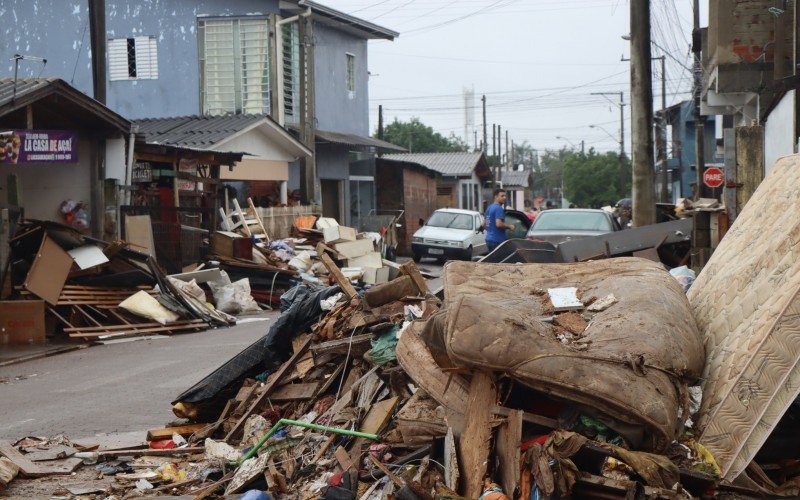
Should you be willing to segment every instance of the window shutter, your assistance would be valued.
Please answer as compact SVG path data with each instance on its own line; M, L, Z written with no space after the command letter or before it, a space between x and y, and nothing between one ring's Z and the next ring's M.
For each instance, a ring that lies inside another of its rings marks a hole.
M201 62L203 69L203 114L214 115L236 112L235 71L233 25L233 20L209 20L203 22L203 51L201 55Z
M158 79L158 60L157 53L156 38L152 36L135 37L136 79Z
M240 112L247 114L268 114L270 110L269 54L269 46L268 25L266 20L262 19L255 20L239 20L239 34L241 54L240 82L241 90L241 101Z
M282 77L284 109L284 119L286 124L299 124L299 119L300 103L299 74L300 70L299 63L299 25L295 22L282 26L283 58Z
M120 39L110 39L107 46L108 56L109 77L110 81L129 80L127 45L127 39L124 38Z

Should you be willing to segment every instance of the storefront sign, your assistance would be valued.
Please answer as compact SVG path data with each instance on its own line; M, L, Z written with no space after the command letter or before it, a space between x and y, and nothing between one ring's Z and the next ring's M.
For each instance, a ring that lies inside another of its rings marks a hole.
M135 183L147 183L152 182L152 168L150 163L146 162L136 162L133 168L131 181Z
M179 162L179 166L178 171L184 173L194 176L197 176L198 161L195 159L181 159ZM195 181L184 179L175 179L178 184L178 189L182 191L195 191L197 186Z
M0 130L0 164L47 163L78 163L78 139L77 132L52 130L14 130L8 131Z

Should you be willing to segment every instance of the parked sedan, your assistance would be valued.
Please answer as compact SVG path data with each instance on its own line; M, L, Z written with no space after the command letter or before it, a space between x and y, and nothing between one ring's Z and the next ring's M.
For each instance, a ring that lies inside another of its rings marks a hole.
M483 224L483 219L479 212L459 209L440 209L435 211L427 221L422 226L413 236L412 245L413 259L418 262L422 257L431 257L441 261L448 259L463 259L470 260L473 255L482 255L487 249Z
M556 245L565 241L594 236L620 230L621 228L611 213L596 209L554 209L541 212L536 218L527 234L527 239L549 242Z

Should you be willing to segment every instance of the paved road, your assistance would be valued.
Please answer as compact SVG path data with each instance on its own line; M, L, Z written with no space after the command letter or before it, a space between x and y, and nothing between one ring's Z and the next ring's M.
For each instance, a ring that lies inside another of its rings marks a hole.
M265 333L278 313L264 313L269 320L242 324L230 328L178 335L163 339L143 340L119 344L95 346L81 350L0 368L0 439L15 439L29 435L51 436L62 433L74 438L89 437L95 434L141 430L165 424L175 418L170 410L170 400Z
M73 438L91 437L99 433L138 431L163 425L175 418L169 409L171 400L266 332L277 313L264 313L269 320L242 324L231 328L179 335L167 338L98 346L0 368L0 439L14 440L27 435L52 436L61 433ZM433 261L423 261L419 267L435 276L440 276L441 267ZM441 286L441 278L429 279L431 290Z

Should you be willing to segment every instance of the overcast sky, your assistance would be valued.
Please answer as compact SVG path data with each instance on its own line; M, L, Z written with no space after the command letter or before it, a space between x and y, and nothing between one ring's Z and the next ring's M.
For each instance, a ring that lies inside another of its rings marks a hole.
M465 112L464 88L475 88L474 121L480 141L481 129L480 95L486 94L489 129L489 149L491 153L491 123L499 123L515 142L527 141L540 151L586 140L586 146L602 151L618 150L619 124L618 96L608 96L615 104L591 92L624 92L624 103L629 103L629 62L619 61L629 56L629 42L620 38L629 32L629 3L621 0L323 0L325 4L400 32L396 41L371 41L369 51L371 128L377 127L377 106L382 103L387 121L397 117L404 121L414 115L441 133L464 136ZM692 12L692 0L652 0L652 26L654 42L669 52L667 63L667 106L690 98L691 74L675 60L691 67L690 44ZM654 96L660 108L660 65L654 62ZM630 108L625 106L626 152L630 153ZM705 7L701 6L701 23L705 24ZM662 50L654 47L653 56L662 55ZM592 123L606 129L608 134L598 128L589 128ZM473 133L469 131L469 142L473 145Z

